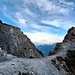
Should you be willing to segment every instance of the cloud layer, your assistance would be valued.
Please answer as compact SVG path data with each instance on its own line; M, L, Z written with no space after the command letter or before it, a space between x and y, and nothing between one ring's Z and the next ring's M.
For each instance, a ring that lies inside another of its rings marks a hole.
M28 35L27 36L31 38L31 41L33 41L35 45L46 44L52 44L57 42L61 42L59 41L63 40L63 36L60 36L47 33L43 32L39 33L41 32L36 32L32 33L24 33ZM32 35L33 35L33 36L32 37Z
M73 1L61 0L4 0L0 1L0 10L1 8L0 12L9 19L15 23L15 25L16 25L21 28L26 35L28 35L28 37L33 41L31 42L42 44L48 44L56 42L62 41L64 35L68 28L70 28L70 27L75 25L75 23L72 17L73 16L75 11L74 12L75 3Z

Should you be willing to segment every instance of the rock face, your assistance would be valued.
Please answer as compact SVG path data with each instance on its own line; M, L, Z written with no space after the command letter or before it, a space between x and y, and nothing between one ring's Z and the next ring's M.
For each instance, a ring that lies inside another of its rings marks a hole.
M56 46L53 53L54 55L52 55L52 58L53 56L57 55L56 58L54 60L52 59L52 61L56 68L57 67L58 70L61 72L61 75L75 75L75 65L71 65L69 63L73 63L72 61L70 61L70 59L67 57L70 56L71 57L71 55L73 55L74 53L72 54L67 56L67 53L70 50L70 51L74 51L75 50L75 27L73 27L69 29L64 39L62 42L56 44ZM69 60L68 62L67 59ZM51 55L51 53L49 55ZM63 73L65 73L63 74ZM75 57L75 56L74 56ZM72 59L72 58L71 59ZM75 59L74 59L75 60ZM62 71L62 72L61 71Z
M64 39L61 43L57 43L55 49L54 50L54 54L55 54L61 51L66 52L68 50L75 50L75 27L73 27L69 29Z
M7 53L12 54L18 57L32 57L36 58L39 57L43 57L42 52L40 55L40 52L36 49L34 45L27 36L22 33L24 32L21 32L21 30L19 28L11 26L12 25L8 25L4 23L2 23L1 19L0 22L0 46L2 49L3 50L7 51Z
M7 58L7 53L3 50L0 48L0 62L1 62L7 59L6 56Z

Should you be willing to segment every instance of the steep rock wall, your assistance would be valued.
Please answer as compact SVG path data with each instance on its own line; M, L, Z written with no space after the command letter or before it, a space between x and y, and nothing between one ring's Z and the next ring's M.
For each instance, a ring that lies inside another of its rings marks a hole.
M54 50L54 54L55 54L61 51L65 52L69 50L75 50L75 27L73 27L69 29L64 39L61 43L57 43L55 49Z
M19 28L15 27L12 26L4 23L3 24L1 20L0 23L0 46L2 49L3 50L7 51L7 53L12 54L19 57L32 57L36 58L39 57L43 57L43 54L38 51L35 47L34 45L27 36L23 34L23 33Z

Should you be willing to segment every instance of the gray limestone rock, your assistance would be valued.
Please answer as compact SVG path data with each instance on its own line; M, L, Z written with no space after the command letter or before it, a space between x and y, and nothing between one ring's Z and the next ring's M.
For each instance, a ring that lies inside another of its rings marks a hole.
M67 75L69 74L65 74L67 73L63 67L63 64L62 66L63 62L60 66L59 65L60 62L56 62L55 66L54 63L53 65L51 61L54 57L54 60L56 56L51 57L53 58L49 57L39 58L35 59L23 58L17 58L10 61L5 61L7 62L0 63L0 74L7 75L24 75L22 74L27 75ZM60 69L57 69L58 68Z
M27 57L27 58L31 57L35 58L39 57L43 57L42 53L41 55L40 53L35 47L34 45L26 35L24 35L22 31L18 28L4 23L3 24L1 20L0 25L0 47L4 50L8 52L6 53L12 54L18 57Z
M6 60L7 58L7 53L3 50L0 48L0 62L2 62Z
M53 56L57 55L55 59L52 59L53 66L54 64L56 68L57 66L57 68L61 73L61 75L75 75L75 68L74 67L70 67L73 69L71 70L69 65L67 65L66 60L67 55L66 54L68 50L75 50L75 27L73 27L69 29L63 41L59 43L57 43L53 53L54 55ZM63 59L63 60L62 61L62 59Z
M75 50L75 27L73 27L69 29L64 39L61 43L57 43L55 49L54 50L54 54L55 54L61 51L65 52L69 50Z

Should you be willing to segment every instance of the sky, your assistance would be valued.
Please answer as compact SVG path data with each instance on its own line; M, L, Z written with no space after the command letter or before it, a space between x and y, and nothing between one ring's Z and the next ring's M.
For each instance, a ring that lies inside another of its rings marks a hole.
M6 23L20 28L23 32L25 34L26 34L35 45L50 44L57 42L61 42L66 34L68 29L72 27L73 26L75 26L75 0L0 0L0 20L1 20Z

